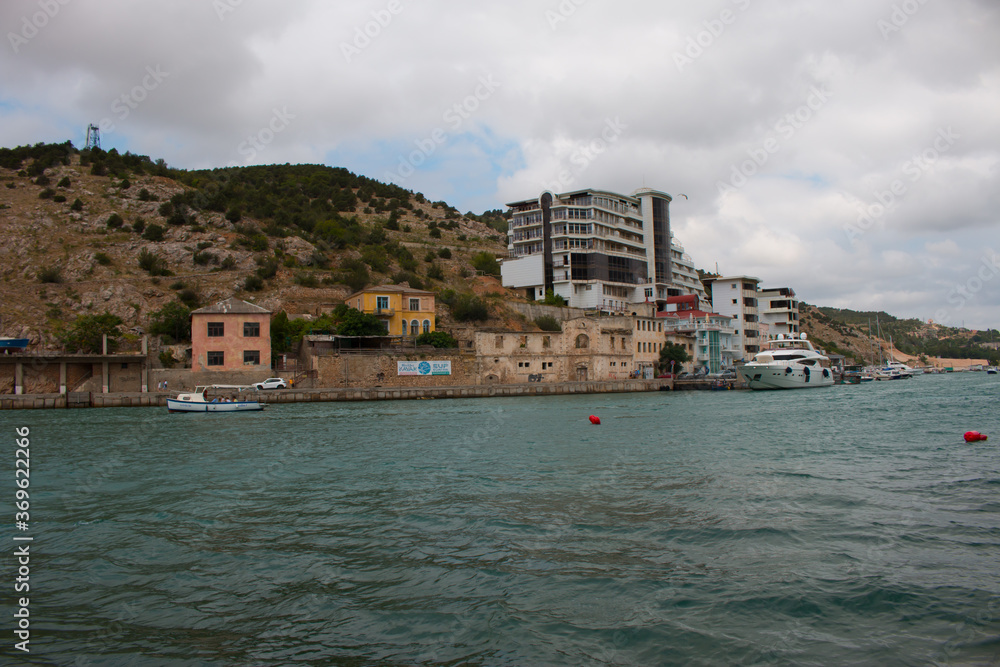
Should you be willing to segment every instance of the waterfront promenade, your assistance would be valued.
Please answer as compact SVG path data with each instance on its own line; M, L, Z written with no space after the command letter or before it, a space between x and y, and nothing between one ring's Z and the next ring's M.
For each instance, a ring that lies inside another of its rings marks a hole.
M495 384L431 387L388 387L293 389L262 392L263 399L269 404L324 402L502 397L643 392L673 390L674 383L672 379L625 380L552 383ZM52 409L84 407L166 407L166 398L174 396L174 392L160 392L142 393L85 393L0 395L0 410L25 409Z

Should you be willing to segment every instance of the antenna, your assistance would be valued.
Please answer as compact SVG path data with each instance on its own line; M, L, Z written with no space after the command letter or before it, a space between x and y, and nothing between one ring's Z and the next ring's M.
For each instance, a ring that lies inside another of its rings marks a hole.
M100 143L100 134L99 127L94 124L89 124L87 129L85 150L89 150L94 148L99 149L101 148Z

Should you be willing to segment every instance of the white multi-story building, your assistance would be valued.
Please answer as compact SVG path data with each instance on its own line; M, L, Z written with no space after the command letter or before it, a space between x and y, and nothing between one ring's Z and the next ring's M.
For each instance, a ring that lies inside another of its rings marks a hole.
M661 312L669 297L694 293L705 299L705 293L691 260L671 237L669 215L670 195L650 189L641 189L628 196L601 190L583 190L562 194L544 193L538 198L508 204L511 212L508 235L508 257L501 266L504 286L521 291L531 300L540 299L549 291L564 298L570 306L616 313L630 312L634 303L651 303Z
M711 282L713 311L732 318L736 348L738 352L737 360L747 360L760 351L761 341L759 308L758 303L758 288L760 279L748 276L733 276L729 277L717 277Z
M798 303L795 292L790 288L765 289L760 290L758 294L758 307L761 325L769 325L769 334L787 334L799 332L799 316Z

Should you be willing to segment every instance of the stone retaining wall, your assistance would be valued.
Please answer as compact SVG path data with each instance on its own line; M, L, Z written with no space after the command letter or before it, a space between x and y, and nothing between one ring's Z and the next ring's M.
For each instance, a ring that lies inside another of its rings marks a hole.
M531 383L526 384L417 387L387 387L293 390L267 392L263 394L267 404L388 400L408 400L432 398L481 398L492 397L643 392L673 389L671 380L620 380L604 382ZM115 393L90 395L90 407L166 407L166 398L174 392L152 392L148 393ZM0 410L66 408L66 396L55 394L8 395L0 395Z

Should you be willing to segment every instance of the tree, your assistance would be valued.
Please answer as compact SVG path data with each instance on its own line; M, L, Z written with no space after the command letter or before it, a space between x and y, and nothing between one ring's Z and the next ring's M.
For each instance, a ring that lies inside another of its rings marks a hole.
M121 318L109 313L105 313L101 315L82 315L77 317L68 330L61 333L60 338L67 351L73 353L79 352L93 354L98 354L102 352L104 335L108 336L108 353L114 352L117 348L122 333L119 327L123 322Z
M486 321L489 317L489 309L487 305L481 298L471 294L463 294L457 296L450 305L453 317L458 321L462 322L477 321Z
M441 331L436 331L420 334L415 341L417 345L430 345L436 348L457 348L458 344L457 340L447 332Z
M176 341L187 341L191 339L190 309L178 300L167 304L162 308L151 315L149 332L154 335L167 335Z
M340 323L337 328L337 334L344 336L382 336L386 335L386 328L382 321L377 317L371 314L367 314L351 307L343 316Z
M544 299L542 303L546 305L558 306L562 307L567 305L565 298L560 295L555 295L551 289L546 290Z
M473 256L471 262L475 269L489 275L496 276L500 276L501 272L499 265L494 254L487 251L482 251Z
M678 366L691 360L691 358L684 346L676 343L667 342L660 351L658 363L658 369L660 373L672 372Z

